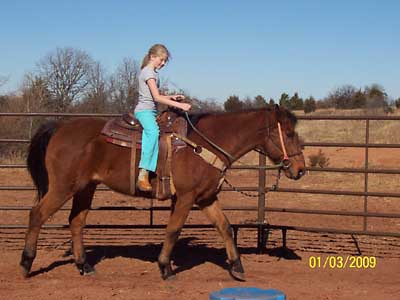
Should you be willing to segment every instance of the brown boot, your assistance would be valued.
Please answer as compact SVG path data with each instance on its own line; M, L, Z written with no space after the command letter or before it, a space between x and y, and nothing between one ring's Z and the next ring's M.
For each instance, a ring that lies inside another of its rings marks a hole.
M138 177L137 186L139 190L144 192L148 192L152 191L152 187L150 183L149 182L149 173L148 171L144 169L140 169L139 175Z

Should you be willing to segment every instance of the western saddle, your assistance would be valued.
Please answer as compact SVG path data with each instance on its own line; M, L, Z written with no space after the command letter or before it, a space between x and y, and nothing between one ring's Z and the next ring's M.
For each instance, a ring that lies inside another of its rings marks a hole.
M160 130L159 149L159 153L156 172L156 176L151 182L153 189L153 197L163 200L169 198L175 194L175 188L173 183L171 170L172 154L180 149L186 147L186 143L172 135L174 133L184 137L187 137L187 121L176 113L172 111L168 110L158 114L157 121ZM114 118L108 121L101 132L107 142L123 147L131 148L130 169L130 191L133 196L139 192L136 188L136 174L138 164L137 159L137 151L141 149L142 133L143 129L138 120L129 114L124 114L122 117Z

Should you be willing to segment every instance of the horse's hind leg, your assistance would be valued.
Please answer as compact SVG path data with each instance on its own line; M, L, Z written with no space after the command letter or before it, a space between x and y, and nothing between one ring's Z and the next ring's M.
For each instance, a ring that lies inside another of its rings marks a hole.
M245 281L244 270L240 260L240 256L234 241L232 234L232 230L229 222L219 205L218 200L215 200L212 204L201 208L202 210L207 216L211 222L216 228L222 237L225 242L227 254L230 266L229 269L230 274L235 280Z
M86 260L86 256L84 247L83 242L83 229L86 222L86 218L90 208L96 187L96 183L89 183L84 189L76 193L73 198L73 203L71 212L69 218L71 234L72 234L72 248L75 261L81 275L89 275L94 273L93 267L88 264Z
M170 256L174 246L178 238L182 228L193 205L194 201L192 195L187 195L187 197L180 197L176 203L173 207L168 224L166 229L166 233L164 241L161 252L158 259L158 263L160 270L162 279L166 279L171 278L173 274L170 262Z
M34 259L36 256L37 242L41 227L48 219L51 216L62 207L65 202L70 199L71 196L69 196L65 193L60 192L55 189L50 187L50 188L46 195L41 199L39 203L31 209L29 221L29 226L26 234L25 241L25 246L22 255L20 264L24 277L28 276Z

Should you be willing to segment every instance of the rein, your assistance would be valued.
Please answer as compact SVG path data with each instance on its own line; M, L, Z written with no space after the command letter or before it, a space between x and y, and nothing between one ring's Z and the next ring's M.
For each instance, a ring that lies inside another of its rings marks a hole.
M270 166L266 166L265 169L278 169L278 174L276 178L276 183L272 185L271 190L277 190L279 183L282 168L283 169L287 169L292 165L287 154L286 147L284 142L283 135L280 122L278 122L278 128L279 136L281 147L283 154L283 158L281 162L277 164ZM234 157L209 139L201 132L195 127L191 121L187 112L185 112L185 116L189 124L194 131L201 137L210 144L216 149L225 155L228 159L231 164L235 159ZM233 190L242 194L248 197L258 197L258 195L253 195L239 190L225 178L225 172L226 168L219 168L222 172L222 176L218 188L221 186L222 182L226 182ZM175 137L179 138L189 144L195 149L195 153L198 154L202 151L201 147L195 144L187 139L180 136L175 135ZM256 151L265 155L265 153L259 149L253 149ZM211 164L209 160L205 159L209 163Z
M185 116L189 124L194 131L205 140L209 143L215 148L226 156L227 156L230 161L230 163L236 160L235 159L231 154L230 154L220 147L210 140L193 125L189 117L187 112L185 110Z
M224 177L223 180L225 182L236 192L240 193L245 196L255 198L259 196L259 194L251 194L240 190L236 187ZM279 182L282 168L280 166L278 169L278 174L276 177L276 179L275 184L272 185L270 189L270 190L275 191L279 188ZM273 165L271 166L266 166L265 168L266 170L271 169L276 169L278 165Z
M286 147L284 142L283 135L280 122L277 122L278 126L279 137L282 151L283 153L283 157L282 161L278 164L271 166L271 168L279 168L288 169L291 165L288 154L287 155ZM195 127L191 121L187 112L185 110L185 116L189 124L194 131L201 137L206 141L209 143L216 149L228 157L230 163L231 163L236 160L234 157L219 146L206 137L206 136ZM255 148L254 150L265 155L267 155L264 151ZM201 147L196 145L195 153L196 152L201 151ZM276 144L272 141L275 146ZM297 153L293 155L291 156L293 156L297 154Z

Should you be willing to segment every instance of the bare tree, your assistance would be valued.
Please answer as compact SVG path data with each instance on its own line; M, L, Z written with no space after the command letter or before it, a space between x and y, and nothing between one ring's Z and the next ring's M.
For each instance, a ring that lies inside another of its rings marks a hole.
M350 85L344 85L337 88L330 92L327 98L328 102L333 104L333 106L337 109L348 109L352 108L352 100L357 91L357 90L354 86Z
M94 62L91 67L88 76L88 84L86 88L86 97L85 101L90 104L90 108L92 112L106 112L107 103L109 92L108 84L106 78L105 71L100 62Z
M132 109L137 102L138 94L138 80L139 70L138 63L133 60L129 58L124 58L122 62L117 69L116 73L112 76L110 80L111 84L111 93L112 101L115 106L115 108L118 112L122 112L128 109Z
M42 110L42 109L47 107L51 100L51 96L49 91L47 88L47 84L45 80L41 77L28 72L24 77L22 88L22 96L26 103L28 112L37 112Z
M48 90L49 90L53 97L54 104L54 109L58 111L63 111L68 108L73 101L79 99L83 94L88 82L88 77L92 60L86 52L76 49L67 47L65 48L58 48L53 52L48 55L38 63L39 73L42 78L46 81Z
M0 75L0 87L7 83L7 82L9 78L5 76Z
M224 110L221 104L216 101L215 99L201 100L200 100L196 98L190 98L186 97L186 101L184 101L190 103L193 105L191 111L195 113L199 112L203 113L212 112L221 112Z

